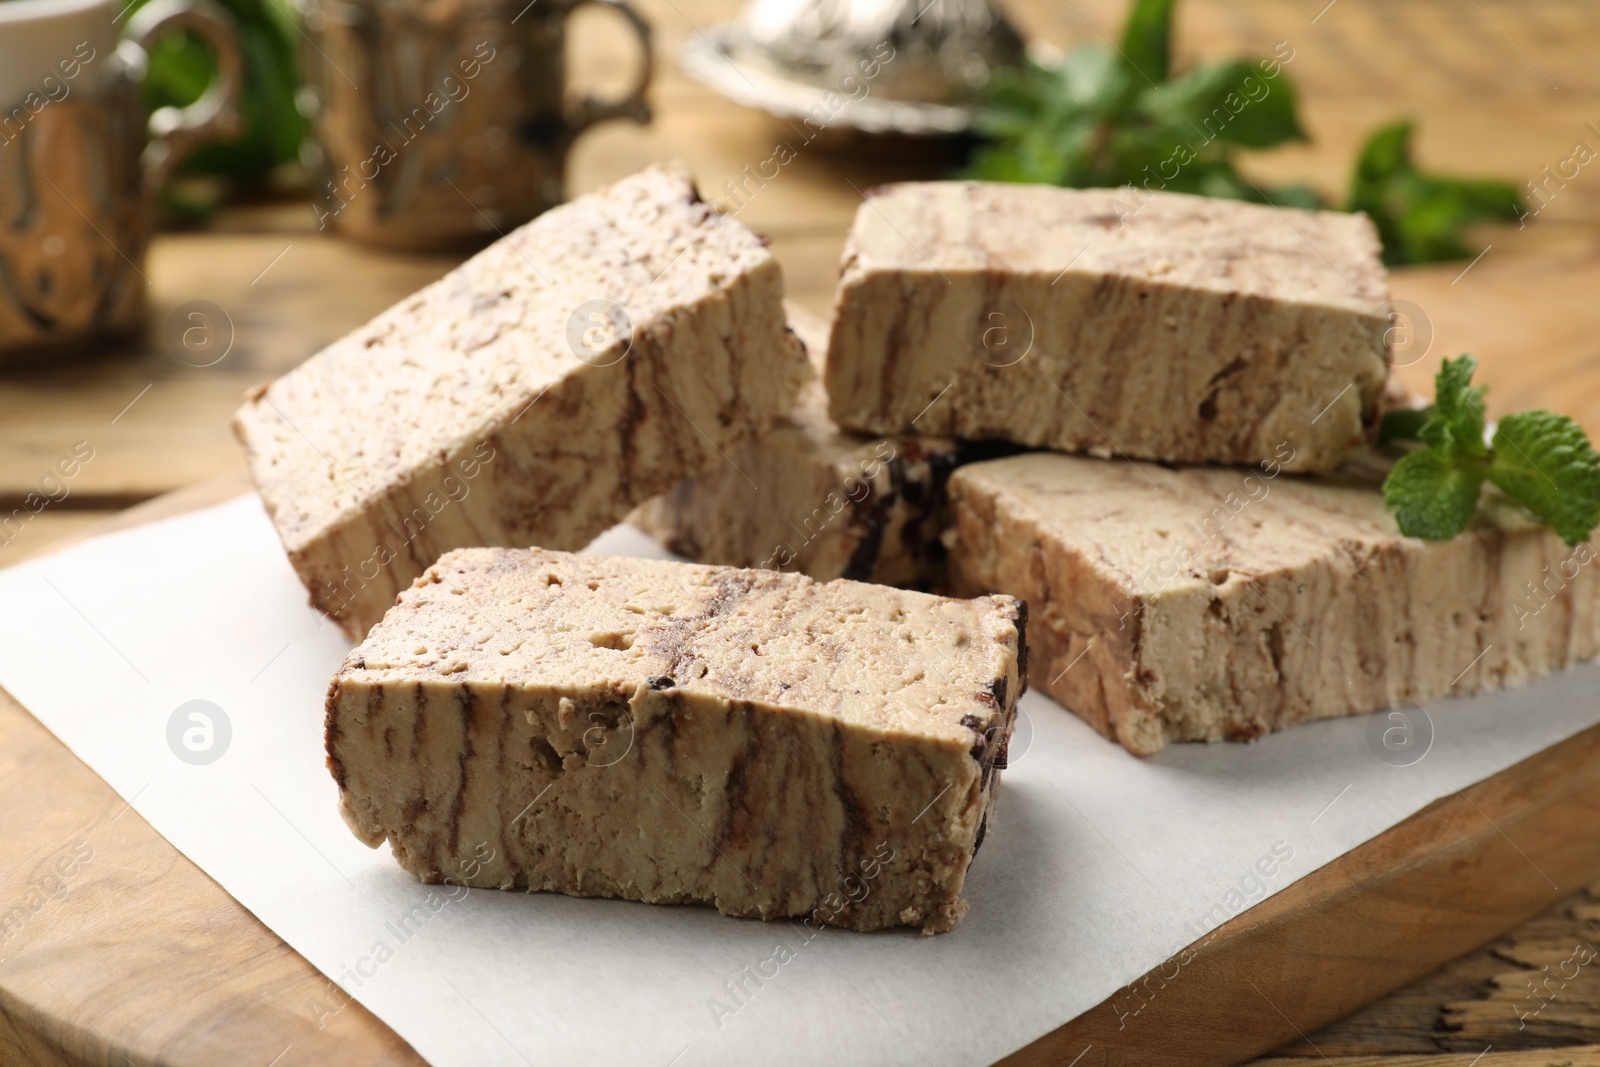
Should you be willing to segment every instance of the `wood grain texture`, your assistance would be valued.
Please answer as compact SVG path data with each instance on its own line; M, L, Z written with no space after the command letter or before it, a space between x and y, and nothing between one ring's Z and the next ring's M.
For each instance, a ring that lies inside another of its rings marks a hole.
M1498 935L1600 876L1600 840L1580 828L1600 825L1600 727L1593 727L1453 796L1446 797L1226 924L1181 967L1169 961L1082 1016L1004 1061L1014 1067L1061 1062L1092 1050L1091 1064L1148 1066L1237 1063L1301 1036L1434 969L1464 949Z
M1477 1054L1487 1047L1505 1051L1571 1046L1600 1046L1600 967L1582 961L1600 945L1600 882L1578 892L1503 937L1461 957L1399 991L1276 1051L1275 1056L1319 1059L1321 1051L1344 1055L1395 1053L1437 1054L1442 1051Z
M1386 1056L1378 1055L1317 1057L1317 1062L1328 1067L1600 1067L1600 1045L1561 1049L1500 1053L1491 1051L1477 1054L1417 1055ZM1249 1067L1304 1067L1305 1061L1298 1059L1267 1058L1252 1061Z
M158 1064L167 1067L284 1063L418 1065L422 1060L370 1012L348 998L173 847L9 695L0 689L0 811L5 811L4 850L10 876L0 897L0 1063L38 1065ZM102 524L98 532L108 532L226 500L251 489L241 475L185 490L132 509ZM88 534L79 530L47 547L53 551Z
M1560 895L1528 874L1507 836L1570 894L1585 877L1569 848L1597 848L1589 769L1565 765L1467 791L1481 805L1505 801L1500 834L1474 825L1458 800L1447 801L1374 843L1341 884L1322 873L1294 887L1323 920L1305 927L1257 907L1232 923L1130 1025L1157 1036L1167 1062L1226 1062L1179 1055L1185 1043L1214 1032L1235 1060L1294 1039L1255 1066L1287 1067L1325 1059L1342 1067L1600 1067L1600 1007L1595 966L1585 968L1522 1027L1529 980L1567 959L1597 898L1581 891L1509 935L1318 1031L1319 1023L1499 933ZM151 829L26 712L0 695L0 1064L418 1063L391 1031L354 1003L327 1018L328 983ZM455 260L378 252L324 237L302 203L260 203L228 210L205 231L159 236L150 255L151 329L143 345L61 365L0 373L0 515L7 514L79 439L97 450L64 499L0 549L0 566L92 526L98 514L242 468L225 423L246 386L275 375L445 271ZM1267 51L1286 40L1311 143L1249 158L1257 180L1306 180L1337 193L1365 133L1404 112L1419 120L1417 152L1425 165L1533 182L1583 140L1598 148L1600 26L1588 1L1335 0L1184 0L1178 33L1180 61ZM582 191L670 155L687 158L707 195L771 238L794 300L817 313L829 308L844 234L866 188L881 181L942 176L957 159L948 146L798 138L791 127L726 103L679 76L669 60L686 37L732 14L736 0L639 0L656 27L662 60L653 127L603 126L579 140L569 186ZM1600 170L1556 186L1530 227L1485 230L1483 260L1396 273L1392 288L1429 322L1434 343L1402 375L1424 386L1441 357L1469 349L1480 357L1493 411L1544 405L1600 426ZM1063 46L1117 35L1126 0L1012 0L1006 6L1027 30ZM236 344L215 367L190 367L173 357L162 330L180 304L211 299L231 317ZM599 14L576 31L568 55L578 83L601 87L626 58ZM798 150L779 176L744 196L729 186L782 142ZM237 481L154 503L114 520L122 525L197 505L243 488ZM30 882L48 883L57 862L74 870L63 891L37 908ZM1101 1043L1078 1063L1145 1062ZM1432 837L1429 826L1463 834L1457 858ZM1271 1013L1239 975L1250 978L1293 1023ZM1328 999L1314 994L1342 975L1352 984ZM1055 1062L1071 1063L1084 1046L1067 1044ZM1406 864L1364 867L1402 851ZM1533 1052L1531 1042L1583 1046Z

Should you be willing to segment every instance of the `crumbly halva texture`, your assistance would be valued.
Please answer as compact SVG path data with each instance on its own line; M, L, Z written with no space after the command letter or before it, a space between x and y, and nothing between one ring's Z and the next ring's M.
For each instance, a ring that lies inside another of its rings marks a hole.
M358 639L440 553L463 545L534 545L578 550L634 508L758 433L788 409L811 372L800 343L784 326L781 271L760 237L702 202L685 168L657 165L541 216L268 386L256 390L234 418L253 476L311 601Z
M956 600L884 587L766 571L514 549L462 549L447 554L412 586L341 667L327 695L327 752L347 824L373 848L387 839L399 864L425 881L673 903L710 902L726 915L791 918L861 930L908 924L930 933L953 928L967 908L960 891L990 814L1025 672L1022 605L1009 596Z
M940 182L895 184L878 189L859 209L844 252L826 375L831 415L842 427L875 434L914 432L968 439L1004 438L1027 446L1175 462L1251 464L1273 459L1283 444L1295 450L1291 470L1328 471L1371 435L1387 370L1387 288L1376 231L1365 215L1291 210L1188 195L987 183Z
M841 430L828 418L828 399L818 379L803 387L799 402L770 432L729 452L729 462L707 468L636 510L629 520L680 555L700 562L793 571L824 581L839 578L932 590L944 583L945 551L941 537L949 521L945 489L950 472L961 464L1006 453L1015 446L911 435L873 437ZM789 320L820 372L827 340L826 324L798 309L790 309Z
M1600 580L1593 543L1571 547L1491 493L1467 533L1446 542L1404 538L1384 508L1380 485L1387 465L1360 457L1337 474L1310 480L1266 469L1170 469L1159 465L1033 453L964 467L952 479L952 584L958 593L1003 591L1026 599L1031 609L1030 641L1036 686L1134 753L1149 754L1174 741L1246 740L1299 723L1518 685L1600 653Z

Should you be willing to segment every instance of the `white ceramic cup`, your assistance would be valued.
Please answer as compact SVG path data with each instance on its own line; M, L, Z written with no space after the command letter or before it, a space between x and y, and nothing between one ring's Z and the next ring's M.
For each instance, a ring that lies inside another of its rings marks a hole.
M91 92L99 88L117 50L121 31L116 19L121 7L115 0L0 0L0 106L8 110L31 94L52 101L75 92Z

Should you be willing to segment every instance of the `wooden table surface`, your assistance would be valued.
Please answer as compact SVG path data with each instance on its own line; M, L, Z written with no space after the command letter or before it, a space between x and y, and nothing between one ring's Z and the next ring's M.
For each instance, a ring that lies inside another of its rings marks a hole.
M1402 373L1413 386L1425 387L1440 357L1471 349L1481 359L1492 411L1538 405L1569 413L1600 434L1600 165L1565 180L1548 178L1580 141L1600 150L1600 11L1584 0L1527 4L1506 0L1186 0L1177 37L1183 59L1267 52L1287 40L1311 144L1252 158L1249 170L1265 180L1308 180L1340 195L1356 148L1372 126L1404 114L1419 120L1418 154L1427 166L1545 184L1545 205L1530 225L1484 231L1480 261L1397 271L1391 283L1431 342ZM0 525L0 566L147 498L242 469L226 420L247 386L278 374L447 269L455 259L376 252L319 234L308 206L292 201L236 207L203 231L158 237L145 268L151 287L151 339L139 347L57 364L0 372L0 518L18 508L59 457L86 441L95 451L61 498L19 528ZM647 130L615 123L586 135L571 157L570 188L579 192L670 155L688 160L709 199L726 201L725 185L788 142L796 157L745 201L738 217L772 237L793 300L821 314L830 302L839 251L862 188L890 179L940 177L956 160L947 146L859 141L804 144L791 127L729 104L679 75L670 61L683 39L732 14L729 0L637 0L656 26L661 63L654 95L657 119ZM1339 1064L1535 1067L1600 1063L1600 967L1567 963L1600 952L1599 884L1579 893L1509 936L1257 1063L1326 1059ZM1012 0L1006 6L1028 32L1064 46L1118 34L1123 0ZM215 366L195 368L176 359L161 339L168 316L191 299L217 303L231 320L232 348ZM599 15L584 14L568 47L576 79L587 85L620 85L628 58ZM37 725L8 705L0 708L0 753ZM7 882L0 878L0 912L9 907ZM9 831L0 817L0 858Z

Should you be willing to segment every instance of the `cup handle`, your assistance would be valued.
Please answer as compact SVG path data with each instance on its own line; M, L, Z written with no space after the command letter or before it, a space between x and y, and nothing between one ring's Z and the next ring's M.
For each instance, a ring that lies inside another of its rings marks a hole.
M235 135L243 129L237 106L243 81L243 62L235 25L226 11L213 0L153 0L135 12L128 25L127 38L145 51L157 36L176 28L192 32L211 48L217 60L217 73L200 98L184 108L162 107L151 113L148 125L150 141L143 158L147 188L160 189L177 165L203 142Z
M651 110L645 96L653 75L652 34L650 24L625 0L571 0L565 6L564 17L586 4L606 7L622 15L632 27L641 45L642 60L635 83L628 93L615 101L602 101L586 94L567 110L566 123L569 139L598 122L616 118L627 118L642 125L651 122Z

